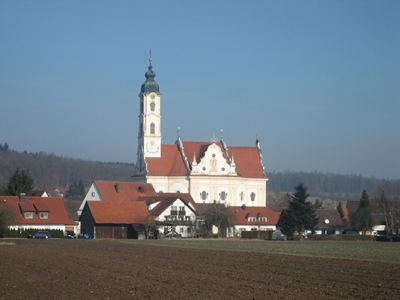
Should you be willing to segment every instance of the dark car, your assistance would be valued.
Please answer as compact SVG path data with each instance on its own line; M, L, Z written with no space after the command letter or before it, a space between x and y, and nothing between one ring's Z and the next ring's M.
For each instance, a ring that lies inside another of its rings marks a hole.
M32 234L28 235L28 238L37 239L49 239L51 236L49 232L47 231L39 231L34 234Z
M67 230L65 233L65 238L70 239L75 239L76 237L76 236L75 232Z
M82 234L81 232L78 236L79 239L91 239L92 237L90 233L84 232Z

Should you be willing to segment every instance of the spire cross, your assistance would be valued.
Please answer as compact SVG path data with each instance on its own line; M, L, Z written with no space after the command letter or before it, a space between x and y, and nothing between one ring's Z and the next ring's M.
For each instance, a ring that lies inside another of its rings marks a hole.
M149 61L151 67L152 56L151 55L151 50L150 48L149 55Z

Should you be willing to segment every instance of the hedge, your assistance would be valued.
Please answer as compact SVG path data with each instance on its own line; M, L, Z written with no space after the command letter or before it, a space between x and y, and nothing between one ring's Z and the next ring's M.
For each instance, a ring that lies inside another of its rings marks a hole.
M47 229L31 228L29 229L22 228L18 229L8 229L3 233L2 237L5 238L27 238L29 234L34 234L38 231L47 231L51 234L51 238L64 238L64 231L59 229Z
M272 230L267 230L269 231L242 231L241 236L245 239L271 239L272 237Z

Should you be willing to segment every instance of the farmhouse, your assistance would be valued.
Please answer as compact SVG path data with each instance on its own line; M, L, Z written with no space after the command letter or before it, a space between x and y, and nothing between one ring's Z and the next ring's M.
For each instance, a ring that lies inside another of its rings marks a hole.
M76 229L77 223L69 218L61 198L57 197L46 197L26 196L24 193L19 196L0 196L0 206L10 206L19 216L20 224L9 228L11 229L18 229L16 228L30 229L63 230L61 231L70 230L75 231Z
M228 237L240 236L243 231L258 231L275 230L277 224L279 220L280 214L273 211L266 207L262 207L231 206L229 209L234 217L233 222L234 227L228 231Z
M161 193L156 197L149 198L147 197L142 197L137 200L142 201L148 205L149 212L159 226L159 231L167 235L173 231L184 237L194 237L196 224L199 215L196 208L197 206L190 194L176 193Z

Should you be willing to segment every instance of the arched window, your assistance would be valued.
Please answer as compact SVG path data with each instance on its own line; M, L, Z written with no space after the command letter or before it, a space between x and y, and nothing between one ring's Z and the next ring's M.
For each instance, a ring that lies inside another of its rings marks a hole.
M226 191L225 193L224 191L220 193L220 199L224 201L225 199L226 201L226 195L227 197Z
M202 191L201 195L201 199L204 200L208 199L207 198L207 192L206 191Z
M251 193L250 195L251 201L255 201L256 196L255 193Z
M150 106L151 111L155 111L155 107L156 105L153 101L152 103L151 101Z
M155 134L155 125L156 124L152 123L150 125L150 134Z

